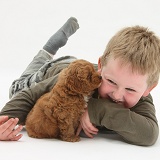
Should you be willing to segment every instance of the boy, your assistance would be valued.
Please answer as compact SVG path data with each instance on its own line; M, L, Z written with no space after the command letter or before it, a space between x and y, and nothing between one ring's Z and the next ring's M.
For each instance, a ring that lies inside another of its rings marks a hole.
M158 38L154 34L143 27L136 26L134 27L127 27L118 32L109 42L104 53L100 58L98 62L98 67L95 65L101 74L102 78L102 85L97 89L88 103L88 107L81 118L79 127L77 131L77 135L79 134L82 128L87 136L92 138L96 134L105 128L107 130L111 130L122 136L122 137L126 142L137 145L143 145L147 146L152 145L156 142L159 132L158 123L155 114L155 110L150 92L157 84L159 79L160 59L160 43ZM63 46L58 43L61 38L64 39L63 34L55 38L56 33L49 40L40 52L33 60L26 70L19 79L13 82L10 91L10 97L14 97L5 105L0 114L1 115L7 115L10 117L14 117L7 121L8 117L0 117L5 119L6 123L0 126L0 136L1 140L16 140L20 139L22 135L18 135L23 126L19 126L17 129L13 130L17 123L24 125L26 116L34 105L37 99L43 94L49 91L54 85L59 72L75 59L74 57L63 57L56 60L51 60L50 54L54 55L58 49ZM71 31L68 37L73 34L78 28L78 23L73 17L68 21L67 27L61 27L64 29L72 28L72 33ZM41 66L35 68L41 59ZM75 21L74 26L70 21L71 19ZM49 61L44 64L48 59ZM33 73L33 68L35 69Z

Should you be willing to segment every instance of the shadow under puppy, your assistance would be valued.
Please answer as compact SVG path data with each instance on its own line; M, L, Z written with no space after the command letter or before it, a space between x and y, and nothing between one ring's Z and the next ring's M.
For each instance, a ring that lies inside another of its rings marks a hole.
M91 63L85 60L77 60L72 62L69 66L61 71L59 75L58 80L56 84L51 91L47 93L40 97L28 115L26 121L26 128L27 132L30 137L39 138L59 138L64 141L73 142L79 141L80 137L75 135L76 130L78 126L81 115L83 114L86 107L89 96L92 94L94 89L98 88L101 82L101 77L97 71L96 71Z

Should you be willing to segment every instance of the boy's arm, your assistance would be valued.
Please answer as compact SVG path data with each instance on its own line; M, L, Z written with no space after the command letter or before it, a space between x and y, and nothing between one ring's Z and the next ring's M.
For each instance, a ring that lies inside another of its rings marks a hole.
M25 89L18 94L14 97L7 103L6 104L2 109L0 113L0 116L5 115L9 116L11 119L11 117L15 118L15 117L19 118L19 124L23 124L24 126L26 118L28 114L36 102L38 98L44 94L45 93L49 91L55 84L57 80L57 75L56 75L41 82L36 84L37 85L32 85L30 88L26 89Z
M90 99L89 103L88 104L88 109L90 120L91 122L97 126L104 126L109 129L116 131L118 134L122 136L124 140L130 143L137 145L153 145L156 141L158 137L159 131L157 120L155 114L155 109L153 103L152 98L150 95L147 97L145 97L140 100L137 105L130 109L124 108L124 107L109 100L105 99L93 99L95 98Z

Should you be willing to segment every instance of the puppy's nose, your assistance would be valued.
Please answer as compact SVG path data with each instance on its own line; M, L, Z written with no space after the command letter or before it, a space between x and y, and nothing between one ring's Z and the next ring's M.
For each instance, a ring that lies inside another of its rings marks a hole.
M102 79L102 76L99 76L99 79Z

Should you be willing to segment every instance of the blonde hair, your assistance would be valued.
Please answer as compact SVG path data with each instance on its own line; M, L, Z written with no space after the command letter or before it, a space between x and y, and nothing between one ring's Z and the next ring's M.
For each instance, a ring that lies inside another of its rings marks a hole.
M143 75L147 74L148 76L148 80L147 82L148 86L151 86L158 82L159 78L160 68L160 41L158 37L151 31L147 30L149 29L144 27L139 26L135 26L133 27L127 27L119 31L116 35L112 37L107 46L100 60L101 60L101 64L102 66L106 65L107 61L111 55L114 59L115 59L119 58L123 66L124 65L131 65L132 71Z

